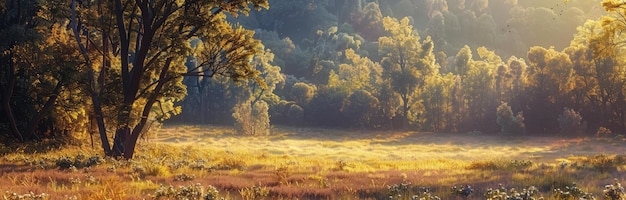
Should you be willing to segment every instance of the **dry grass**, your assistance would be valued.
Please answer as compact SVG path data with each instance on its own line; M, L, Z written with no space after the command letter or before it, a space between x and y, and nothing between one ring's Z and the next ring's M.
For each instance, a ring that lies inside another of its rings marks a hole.
M224 198L237 199L267 195L267 199L373 199L388 198L387 186L408 182L416 188L420 186L430 187L435 194L446 199L456 199L450 193L449 186L471 184L475 189L475 197L479 199L488 187L497 187L500 183L519 188L535 185L543 192L549 192L553 188L584 180L578 186L599 195L603 185L612 183L613 178L623 181L626 168L622 154L626 149L624 145L589 139L573 139L542 137L507 137L483 135L419 133L415 132L375 132L282 128L275 129L272 136L261 137L239 136L229 127L180 126L168 127L152 132L148 140L140 143L135 159L131 161L119 161L104 158L99 165L86 168L58 169L55 163L60 157L87 158L97 155L99 151L86 146L72 146L43 153L10 153L0 158L0 190L18 194L43 193L49 194L48 199L138 199L149 198L163 185L171 185L175 188L197 183L205 186L214 185ZM567 163L567 167L560 167L563 162Z

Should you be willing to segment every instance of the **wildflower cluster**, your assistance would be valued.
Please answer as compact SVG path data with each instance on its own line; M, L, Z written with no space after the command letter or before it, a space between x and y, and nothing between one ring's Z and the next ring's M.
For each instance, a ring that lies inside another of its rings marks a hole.
M539 195L539 190L534 186L522 189L523 190L519 191L514 188L508 189L501 185L497 189L489 188L485 194L487 200L541 200L544 198Z
M473 193L474 190L473 189L470 185L463 185L459 186L454 186L451 188L452 192L452 194L466 198Z
M575 199L584 200L595 200L596 198L592 193L588 193L577 187L575 183L573 183L572 186L565 186L565 188L555 188L553 191L553 195L554 199L561 200Z
M46 193L36 194L32 192L25 194L19 194L12 192L6 191L2 199L7 200L27 200L25 199L32 200L41 200L46 199L50 196Z
M197 184L193 184L186 186L181 186L177 189L171 185L167 186L160 185L162 186L156 190L153 196L156 199L164 198L169 199L194 199L213 200L220 199L218 190L214 187L210 186L205 189L200 183L195 183Z
M624 189L619 182L615 178L615 183L613 184L606 185L604 191L603 189L604 199L613 200L617 200L626 199L626 195L624 191Z
M409 196L409 190L411 186L411 184L409 183L401 183L397 184L389 185L387 187L388 189L389 199L401 199L404 197Z

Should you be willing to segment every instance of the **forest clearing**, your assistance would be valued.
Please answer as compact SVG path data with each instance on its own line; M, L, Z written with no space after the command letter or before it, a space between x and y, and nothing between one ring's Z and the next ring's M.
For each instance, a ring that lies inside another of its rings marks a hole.
M91 148L86 144L42 152L27 152L34 147L24 147L21 153L7 153L0 159L0 191L5 191L4 198L14 199L45 194L43 199L148 199L162 197L167 199L196 198L215 194L208 191L219 191L214 197L229 199L390 199L408 199L415 194L428 200L422 192L428 187L431 195L446 199L465 199L464 195L450 188L454 186L471 186L473 191L467 199L487 199L488 188L516 188L519 192L534 185L544 199L571 199L575 197L555 196L554 189L575 185L583 191L591 193L603 200L604 186L624 181L626 142L612 138L518 137L473 133L443 133L355 131L280 127L273 130L273 135L260 137L235 135L235 130L229 127L193 126L179 126L158 129L138 143L140 151L133 160L127 161L101 157L97 148Z
M626 33L626 0L108 0L1 0L0 11L0 199L409 199L430 200L447 199L529 200L626 199L623 183L626 179Z

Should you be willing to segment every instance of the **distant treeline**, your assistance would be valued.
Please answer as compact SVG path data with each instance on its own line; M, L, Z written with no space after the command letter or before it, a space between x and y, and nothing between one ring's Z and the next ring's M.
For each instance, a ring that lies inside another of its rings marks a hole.
M496 112L501 105L508 106L516 120L523 125L527 134L557 133L568 128L558 120L572 114L583 119L570 119L581 131L564 131L575 133L594 133L600 128L618 133L626 132L626 77L623 56L618 56L624 47L616 43L622 37L609 19L624 21L604 11L599 1L514 1L459 0L395 1L329 0L325 1L298 0L294 1L270 1L270 10L251 13L252 17L233 19L255 32L273 58L268 64L277 68L272 76L275 84L270 93L264 93L259 99L267 104L267 114L260 111L250 119L269 118L273 125L312 126L370 129L403 129L448 132L480 131L493 133L504 130ZM201 83L193 77L185 80L188 87L188 96L184 102L182 115L175 117L172 121L192 123L242 124L232 113L241 101L238 92L245 89L225 79L211 79Z

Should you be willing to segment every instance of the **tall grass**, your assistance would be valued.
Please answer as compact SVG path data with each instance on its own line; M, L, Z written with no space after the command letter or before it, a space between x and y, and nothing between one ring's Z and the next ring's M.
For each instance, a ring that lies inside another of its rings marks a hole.
M613 154L597 154L626 151L626 148L612 146L611 152L605 152L604 143L595 140L528 138L512 140L495 136L440 135L409 132L381 133L355 133L337 130L309 130L302 132L273 131L279 135L263 137L242 137L234 135L229 128L213 128L209 129L177 127L173 129L166 129L154 134L156 142L141 142L134 160L129 161L98 157L99 151L86 145L70 146L38 152L26 151L5 154L0 160L0 190L18 194L37 194L46 193L50 199L65 199L69 198L86 199L140 199L154 197L156 192L172 187L171 196L201 186L207 194L209 186L214 186L221 196L230 199L347 199L388 198L390 186L407 184L407 194L420 195L421 189L428 187L432 195L447 199L460 199L449 190L452 185L472 185L474 192L471 197L480 199L488 189L504 183L510 187L523 188L534 186L546 197L550 197L552 189L578 182L578 186L593 193L602 194L604 185L613 183L613 178L624 180L624 157ZM573 156L572 151L577 149L577 144L592 147L583 155ZM178 138L180 142L173 142L172 138ZM91 158L99 158L95 164Z

